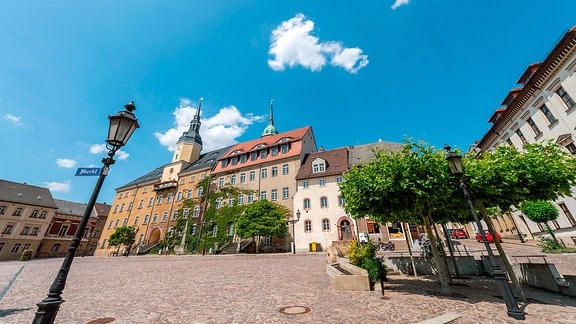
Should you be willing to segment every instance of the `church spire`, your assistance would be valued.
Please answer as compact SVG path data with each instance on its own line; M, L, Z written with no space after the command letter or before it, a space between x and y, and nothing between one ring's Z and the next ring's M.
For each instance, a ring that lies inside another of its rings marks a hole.
M195 143L202 146L202 140L199 132L201 124L200 119L200 115L201 107L203 100L202 96L199 101L197 110L193 118L190 123L190 126L188 130L182 134L177 143Z
M273 99L272 101L271 99L270 104L269 122L268 124L264 130L261 136L261 137L278 134L278 132L275 127L274 125L273 114Z

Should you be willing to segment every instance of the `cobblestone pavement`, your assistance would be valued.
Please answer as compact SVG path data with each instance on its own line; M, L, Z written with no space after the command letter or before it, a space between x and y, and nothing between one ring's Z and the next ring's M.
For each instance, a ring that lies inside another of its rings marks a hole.
M56 318L56 323L85 323L104 318L114 318L113 323L397 323L415 323L450 312L462 314L454 323L514 323L519 322L507 316L505 306L493 281L489 278L458 279L458 285L452 287L455 298L434 295L441 290L434 277L422 277L390 276L383 298L381 291L361 292L334 291L325 270L326 260L324 253L312 254L295 254L191 256L87 257L74 259L63 295L65 300ZM62 262L61 258L23 262L13 261L0 262L0 289L4 289L10 281L14 282L0 301L0 323L31 323L36 309L36 304L44 298ZM534 289L525 289L531 303L522 306L527 314L525 323L576 323L576 299ZM518 253L542 254L535 249L520 245ZM23 270L13 279L23 265ZM559 259L565 256L553 256Z

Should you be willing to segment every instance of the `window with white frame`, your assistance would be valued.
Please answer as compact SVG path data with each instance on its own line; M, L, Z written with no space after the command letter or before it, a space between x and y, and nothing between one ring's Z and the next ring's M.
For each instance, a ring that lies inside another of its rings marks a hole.
M555 123L557 120L546 105L544 103L539 109L544 115L549 122L551 124Z
M37 218L38 216L39 210L33 210L30 216L28 217L33 218ZM4 214L4 212L0 213L0 214ZM4 207L3 205L2 207Z
M162 217L162 222L166 222L168 219L168 211L164 211Z
M63 225L60 229L58 233L58 236L63 236L67 235L67 233L69 229L69 225Z
M42 211L39 217L39 219L45 219L47 215L47 211Z
M142 224L144 225L148 224L149 220L149 215L145 215L144 219Z
M527 144L528 142L523 133L519 128L517 131L516 129L516 133L520 139L523 144Z
M271 169L271 175L272 177L276 177L278 174L278 168L277 166L273 166Z
M245 183L246 179L246 174L244 173L240 173L240 183Z
M271 192L271 201L277 201L278 199L278 194L277 189L272 189Z
M138 209L139 208L143 208L144 203L144 199L141 199L139 203Z
M183 211L183 218L186 219L188 218L190 210L190 208L184 208Z
M230 180L230 184L233 185L236 183L236 175L234 174L235 175L231 175Z
M32 232L31 230L30 236L37 236L40 230L40 227L33 227Z
M261 171L261 178L263 179L267 178L267 168L263 168Z
M263 242L264 247L271 247L272 245L272 237L270 236L265 236Z
M154 213L152 220L152 223L157 223L158 219L158 213Z
M240 194L238 197L238 205L243 205L244 203L244 195Z
M304 223L304 228L306 233L308 233L312 232L312 222L310 220L306 220Z
M343 177L341 176L337 176L336 179L336 183L342 183L343 181Z
M194 207L193 214L193 218L198 218L200 214L200 208L201 207L198 206Z
M215 223L212 229L212 235L214 238L217 234L218 225L216 224Z
M255 161L257 158L257 152L255 151L253 152L251 152L250 155L250 159L251 161Z
M326 181L323 177L322 179L319 179L319 186L321 187L325 187L326 183Z
M234 223L230 223L228 227L228 231L227 232L228 236L233 236L234 234L235 226L234 228Z
M114 228L117 228L119 225L119 219L116 219L115 223L114 224Z
M139 220L139 216L136 216L134 220L133 226L134 225L138 225Z
M253 193L249 193L251 194L248 194L248 198L247 203L250 204L253 202L254 198L254 194Z
M133 202L129 202L127 210L130 211L132 210Z
M216 208L218 209L222 207L222 198L217 198L216 203Z
M265 159L267 156L267 151L266 149L262 149L261 151L260 149L260 157L261 159Z
M284 199L288 199L289 197L289 187L284 187L282 190L282 198Z
M0 206L0 215L1 215L5 214L6 208L6 207L7 206L4 205Z
M270 150L271 150L271 155L273 156L277 156L278 154L278 147L276 146L272 146Z
M149 207L153 205L154 201L154 197L150 197L149 200L148 205Z
M247 161L247 157L246 154L242 154L240 157L240 163L245 163Z
M199 187L197 193L197 197L201 197L203 193L203 187Z
M122 225L123 227L127 226L128 220L128 218L124 218Z
M308 189L309 187L309 182L308 180L304 180L303 183L303 187L304 189Z
M303 208L306 210L311 208L310 200L309 198L305 198L303 201Z
M281 147L281 153L284 154L288 153L289 149L289 145L286 143L284 144L282 144Z
M180 201L182 198L182 192L180 191L178 191L176 197L176 201Z
M255 179L255 171L250 171L249 176L249 181L254 181Z
M16 225L12 223L8 223L10 224L7 224L4 228L2 232L2 234L11 234L15 226Z
M527 122L530 126L536 136L540 135L541 133L541 132L536 124L532 118L528 118L527 121Z
M162 195L158 195L157 200L157 205L160 205L162 203L163 197Z
M329 232L330 230L330 220L328 219L323 219L322 222L322 228L324 232Z
M266 200L267 198L267 191L261 191L260 194L260 200Z
M224 177L220 177L218 181L218 185L219 187L223 187L224 185Z
M345 200L342 196L338 196L339 206L341 207L345 205Z
M282 167L282 173L283 175L287 175L289 172L289 164L283 164Z
M312 165L312 169L313 173L325 172L326 170L325 165L325 161L321 159L318 159L314 161Z
M171 193L170 192L167 196L167 201L165 202L170 203L171 203L173 198L173 194Z
M328 207L328 201L327 197L321 197L320 200L320 204L322 208L324 208Z
M228 206L230 207L234 206L235 197L234 199L234 197L230 197L228 200Z
M11 251L12 254L16 254L18 253L21 246L21 243L15 243Z
M563 87L560 87L556 92L568 108L572 108L575 104L575 103L571 97L565 90Z
M28 235L30 230L30 226L24 226L24 227L21 233L19 234L22 235Z

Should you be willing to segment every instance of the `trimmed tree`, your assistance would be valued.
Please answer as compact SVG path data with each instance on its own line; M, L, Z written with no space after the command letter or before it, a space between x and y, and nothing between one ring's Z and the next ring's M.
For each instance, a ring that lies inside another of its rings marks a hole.
M236 219L236 232L239 237L244 239L251 238L256 241L256 251L258 251L258 243L261 237L269 236L273 236L282 238L286 236L287 230L286 215L289 215L289 210L284 206L265 200L260 200L247 206L242 214Z
M547 222L552 221L557 219L559 214L557 209L554 204L549 201L536 200L538 201L526 201L521 204L520 209L526 216L526 217L535 222L544 224L545 229L551 236L558 248L560 245L553 231Z
M124 226L116 228L115 233L112 233L108 241L111 246L117 246L117 253L118 255L121 245L125 245L127 247L127 251L126 256L128 256L130 252L131 248L135 241L136 235L136 230L131 226Z

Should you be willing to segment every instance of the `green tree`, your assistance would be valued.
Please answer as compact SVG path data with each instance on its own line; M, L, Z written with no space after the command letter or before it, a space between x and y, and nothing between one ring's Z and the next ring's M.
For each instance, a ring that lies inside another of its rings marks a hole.
M432 242L436 241L431 225L436 222L444 222L448 219L459 222L469 219L469 213L464 212L465 205L461 204L458 188L454 185L452 176L445 159L445 152L437 150L423 142L414 143L408 140L402 151L398 152L382 151L375 152L375 157L372 161L353 167L344 175L345 181L340 184L340 190L346 202L345 208L347 212L357 218L367 215L379 222L405 222L424 223L428 237ZM450 279L446 265L442 260L437 245L431 244L432 252L438 271L438 277L444 294L450 294L449 284Z
M572 195L570 190L576 183L576 158L551 141L544 143L538 143L526 144L521 151L509 145L500 145L494 150L483 153L479 159L469 155L463 159L465 171L463 177L468 185L472 196L492 235L495 235L494 227L487 211L488 207L497 207L503 211L508 211L514 206L520 206L524 201L539 200L553 200L562 195ZM499 253L519 297L526 301L521 286L505 253L500 242L494 241Z
M127 253L126 256L128 256L130 252L131 248L135 241L136 234L136 230L131 226L124 226L116 228L115 233L112 233L108 241L111 246L118 246L117 253L118 255L121 245L125 245L127 249Z
M242 214L236 219L236 233L241 238L249 238L256 239L257 245L261 237L270 236L281 237L281 238L286 236L287 230L286 215L289 215L289 210L284 206L265 200L260 200L247 206Z
M543 223L547 231L551 236L554 242L559 246L560 245L553 231L547 222L557 219L559 214L557 209L554 204L549 201L538 200L536 201L524 201L520 207L520 210L531 220L538 223Z

